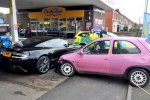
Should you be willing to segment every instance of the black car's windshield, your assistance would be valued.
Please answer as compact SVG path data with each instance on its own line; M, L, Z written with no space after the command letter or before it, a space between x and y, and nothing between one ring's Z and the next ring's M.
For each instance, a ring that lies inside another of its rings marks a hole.
M16 42L13 46L18 47L26 47L33 46L37 44L42 42L43 40L35 38L28 38L30 39L26 39L23 41Z

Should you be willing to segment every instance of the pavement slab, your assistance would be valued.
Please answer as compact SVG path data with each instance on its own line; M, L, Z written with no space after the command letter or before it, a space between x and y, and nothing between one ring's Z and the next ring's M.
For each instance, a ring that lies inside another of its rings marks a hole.
M1 71L0 72L0 100L35 100L39 97L47 92L51 89L53 88L68 78L61 76L61 75L56 73L52 70L51 70L47 73L42 75L32 74L28 74L12 73Z

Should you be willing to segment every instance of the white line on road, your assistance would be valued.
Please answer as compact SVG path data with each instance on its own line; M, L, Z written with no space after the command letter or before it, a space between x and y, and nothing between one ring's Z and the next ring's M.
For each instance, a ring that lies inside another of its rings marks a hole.
M127 99L125 100L131 100L132 92L132 87L129 83L128 88L127 95Z

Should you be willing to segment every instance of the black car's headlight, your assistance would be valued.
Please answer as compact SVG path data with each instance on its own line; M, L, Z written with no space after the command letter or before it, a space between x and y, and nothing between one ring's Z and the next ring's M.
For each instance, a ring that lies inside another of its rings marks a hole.
M12 56L12 58L17 58L24 59L28 58L28 54L20 53L13 53Z

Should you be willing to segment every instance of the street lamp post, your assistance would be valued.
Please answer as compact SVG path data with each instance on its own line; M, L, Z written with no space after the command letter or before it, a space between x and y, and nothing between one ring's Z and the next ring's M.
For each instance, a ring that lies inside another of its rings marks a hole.
M147 13L148 4L148 0L145 0L145 13Z
M16 4L15 0L9 0L10 6L9 4L10 8L10 20L11 24L10 22L11 26L10 24L11 28L11 31L13 42L17 42L18 40L18 30L17 21L16 8Z

